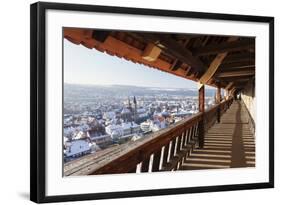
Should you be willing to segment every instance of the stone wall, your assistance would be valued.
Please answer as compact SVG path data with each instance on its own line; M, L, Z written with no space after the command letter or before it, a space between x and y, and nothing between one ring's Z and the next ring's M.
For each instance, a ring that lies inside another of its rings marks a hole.
M256 80L252 79L247 84L241 94L241 98L245 104L247 108L250 113L253 120L255 121L256 117L256 105L255 88L255 81Z

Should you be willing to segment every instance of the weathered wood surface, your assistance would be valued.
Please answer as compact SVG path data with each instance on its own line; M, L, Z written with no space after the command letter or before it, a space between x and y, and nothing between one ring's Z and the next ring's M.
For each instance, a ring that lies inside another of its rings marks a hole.
M199 48L194 51L194 55L197 56L207 55L228 52L236 51L244 49L248 49L248 50L255 47L255 43L254 40L250 39L245 40L241 41L224 42L220 44L210 45L200 48Z
M224 115L222 115L220 123L217 123L213 126L206 132L205 137L204 148L200 149L196 148L192 150L191 154L185 160L181 167L182 170L211 169L219 168L242 167L251 167L255 166L255 135L251 130L250 119L246 108L241 102L237 101L232 104L230 109L226 111Z

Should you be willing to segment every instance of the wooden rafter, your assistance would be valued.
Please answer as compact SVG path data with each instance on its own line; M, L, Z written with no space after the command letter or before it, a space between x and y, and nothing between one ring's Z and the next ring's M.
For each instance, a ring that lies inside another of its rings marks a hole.
M171 70L175 70L179 69L182 64L182 62L177 59L176 58L171 66ZM191 38L189 38L187 37L184 41L183 46L186 47L189 42Z
M146 47L142 54L142 58L148 61L155 61L159 56L161 52L161 49L153 44L152 43L148 43Z
M222 63L220 66L220 70L222 71L226 69L244 68L253 67L255 67L255 62L253 61L246 61L244 62L240 62L226 63Z
M243 53L241 54L235 54L229 55L224 59L223 64L226 63L244 62L247 61L245 62L250 62L255 60L255 55L252 53Z
M235 83L231 82L225 87L225 90L229 90L233 85Z
M225 42L218 44L212 45L208 45L204 47L194 50L193 54L196 56L200 56L214 54L222 53L227 52L243 50L247 49L249 50L253 48L254 48L255 44L254 45L254 40L250 39L246 39L248 40L235 41L231 42Z
M255 70L244 70L242 71L229 71L220 73L216 75L216 77L221 78L233 77L238 76L250 76L255 74Z
M203 74L199 80L199 81L201 84L205 84L210 80L217 70L226 56L227 56L227 52L222 53L218 54L215 58L211 63L209 67L205 73ZM231 37L226 41L229 42L235 41L239 38L237 37Z
M154 43L168 53L172 55L179 60L189 65L194 68L196 68L196 70L200 72L206 69L206 66L197 58L193 56L191 52L182 45L180 44L175 40L174 40L167 35L157 35L146 33L136 34L140 35L147 40Z

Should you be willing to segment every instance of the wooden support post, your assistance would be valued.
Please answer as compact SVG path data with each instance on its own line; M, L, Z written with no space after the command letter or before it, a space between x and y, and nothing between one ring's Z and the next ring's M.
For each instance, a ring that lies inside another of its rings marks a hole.
M199 92L199 112L202 112L203 113L202 118L199 123L198 125L199 133L198 137L199 143L199 148L203 148L204 144L204 119L205 103L205 89L204 85L200 87Z
M216 102L218 105L221 101L221 89L220 84L217 88L216 93Z
M205 108L205 86L203 85L201 85L199 89L199 112L203 112L204 114Z

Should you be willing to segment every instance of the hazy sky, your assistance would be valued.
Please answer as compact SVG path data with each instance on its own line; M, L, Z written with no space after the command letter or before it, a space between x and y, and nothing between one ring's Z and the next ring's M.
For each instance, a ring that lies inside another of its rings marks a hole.
M89 49L83 46L74 44L65 39L64 42L64 83L87 84L99 84L106 85L115 84L130 85L152 87L175 88L197 88L197 83L193 81L184 79L180 77L148 67L128 61L124 59L120 59L119 57L111 56L105 53L102 53L94 49Z

